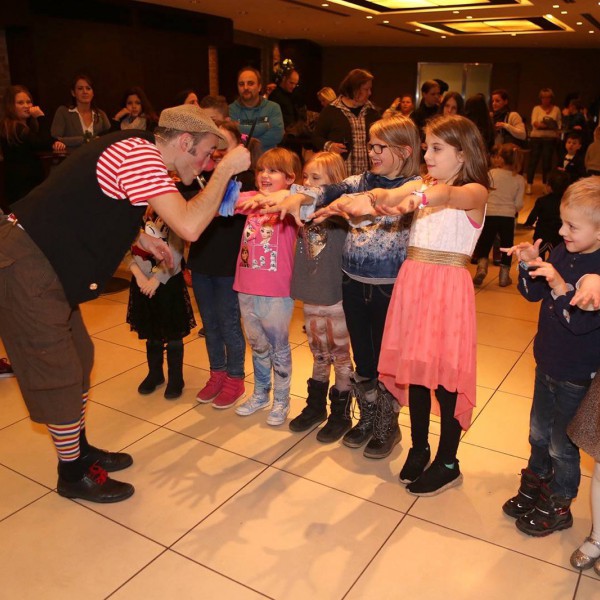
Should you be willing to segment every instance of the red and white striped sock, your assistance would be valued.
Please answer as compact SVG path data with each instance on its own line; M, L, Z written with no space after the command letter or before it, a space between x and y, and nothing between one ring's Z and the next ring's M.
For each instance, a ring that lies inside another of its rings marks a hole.
M63 462L72 462L76 460L80 457L80 438L81 424L79 420L75 422L57 425L53 424L46 425L51 436L57 452L59 460Z

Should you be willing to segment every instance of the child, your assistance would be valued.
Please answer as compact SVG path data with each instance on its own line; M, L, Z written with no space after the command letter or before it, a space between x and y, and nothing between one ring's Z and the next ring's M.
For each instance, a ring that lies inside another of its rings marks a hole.
M192 273L192 285L205 332L206 348L209 360L210 376L205 386L199 390L196 398L199 403L212 405L214 409L228 409L245 395L244 366L246 344L242 329L238 296L233 287L239 248L245 221L244 215L236 215L230 218L216 217L203 232L199 239L191 244L187 264ZM241 144L241 134L233 121L224 121L218 126L228 143L227 150L216 150L213 154L213 160L217 165L226 154ZM254 190L254 172L246 171L237 176L237 181L241 182L243 191Z
M328 430L319 438L324 441L333 441L344 435L343 442L347 447L358 448L366 444L363 454L366 458L379 459L388 456L401 439L398 416L390 402L387 410L377 411L377 370L386 315L396 277L406 255L410 217L394 215L390 216L377 216L353 225L347 236L342 259L343 279L343 306L352 346L355 368L353 391L360 408L360 420L352 430L349 407L332 405L332 413L328 421ZM394 189L409 181L418 179L419 163L419 134L412 120L400 115L374 122L369 131L370 139L367 148L372 167L369 171L348 178L341 183L328 186L317 192L317 204L330 203L324 213L336 214L336 207L344 200L338 198L344 194L360 193L376 188ZM297 211L301 202L311 202L310 197L300 194L288 198L273 210Z
M578 132L569 132L566 137L565 144L565 149L566 153L563 159L562 166L558 167L570 176L570 182L573 183L586 176L586 171L583 154L581 150L582 146L582 134Z
M534 355L537 363L529 435L531 452L527 468L523 469L518 494L504 503L503 512L516 519L516 528L529 535L539 537L570 527L574 523L569 506L577 495L580 479L580 458L578 448L569 440L566 430L587 390L600 363L600 321L595 314L570 305L576 283L585 274L600 274L600 177L583 179L569 187L562 200L560 210L563 224L560 231L564 241L553 250L547 263L539 258L540 239L533 244L523 243L506 250L519 259L519 290L530 301L541 301L538 329L534 344Z
M571 565L578 569L587 569L593 566L596 573L600 575L600 429L600 377L596 374L589 390L567 430L568 435L575 444L593 457L595 461L594 471L591 484L592 522L592 532L584 541L579 548L574 551L570 559ZM577 284L578 291L571 301L572 305L576 305L583 310L600 310L600 275L588 274ZM600 318L598 311L596 316Z
M402 214L416 210L410 232L408 254L397 279L388 311L378 367L380 384L378 401L383 411L389 411L393 395L401 404L410 406L412 446L400 474L400 481L407 484L408 493L420 496L432 496L459 484L462 479L456 454L462 429L469 428L475 400L476 323L473 287L467 267L483 225L488 181L486 152L478 128L469 120L460 116L442 116L430 120L425 127L427 149L425 159L430 179L425 182L410 182L397 189L379 190L342 201L339 207L349 214L373 214L377 210L385 214ZM428 437L432 390L437 398L441 415L441 433L437 456L429 468L430 452Z
M225 121L229 121L229 109L228 104L224 96L212 96L208 95L201 99L199 105L215 122L220 123Z
M150 394L165 381L163 371L163 358L165 343L167 352L168 381L164 396L168 400L180 398L184 386L183 373L183 339L190 331L196 325L190 300L181 269L183 246L182 240L167 228L165 223L149 209L146 216L145 232L150 235L161 238L168 242L174 257L174 266L171 270L163 263L157 264L155 258L137 245L132 246L130 254L125 258L134 277L131 282L127 316L132 331L137 331L140 339L146 339L146 347L149 372L138 388L139 394Z
M512 247L514 239L515 215L523 206L523 197L525 189L525 179L517 173L516 165L519 148L511 143L494 147L491 158L493 167L489 172L491 189L488 198L485 224L475 249L474 255L477 260L477 270L473 280L474 284L481 285L487 275L489 261L488 256L497 234L499 235L501 245L505 247ZM503 252L500 266L499 287L506 287L512 283L510 277L511 257Z
M547 184L550 189L550 193L537 199L534 206L526 220L525 225L530 227L535 225L533 240L542 240L539 250L540 255L544 260L553 248L563 241L559 233L562 223L560 217L560 205L563 195L570 184L570 178L565 172L555 169L549 174Z
M254 391L251 397L236 407L235 412L241 416L248 416L270 404L269 395L271 388L271 371L273 371L273 404L266 423L277 427L285 422L289 411L291 372L291 351L289 343L289 326L295 301L289 296L297 231L293 220L279 221L276 216L253 212L248 215L242 237L233 288L238 294L244 330L252 352L254 371ZM300 161L296 155L283 148L273 148L261 156L256 166L256 184L261 193L267 195L290 187L300 176ZM248 199L255 192L247 192L240 195L240 203Z
M585 165L588 175L600 175L600 125L594 131L594 140L587 149L585 156Z
M335 415L337 410L343 415L350 398L352 363L350 355L350 341L342 304L342 252L347 233L347 227L344 221L336 222L331 221L320 225L306 224L301 230L297 240L291 291L292 298L303 301L306 334L313 357L313 375L308 381L308 392L307 403L301 413L289 423L290 431L299 432L304 431L327 418L326 404L328 389L331 403L331 420L318 433L318 440L327 442L331 436L338 440L344 433L336 433ZM321 152L314 155L304 168L304 186L319 186L341 182L346 176L345 164L340 155L329 152ZM329 390L329 381L331 364L335 373L335 384Z

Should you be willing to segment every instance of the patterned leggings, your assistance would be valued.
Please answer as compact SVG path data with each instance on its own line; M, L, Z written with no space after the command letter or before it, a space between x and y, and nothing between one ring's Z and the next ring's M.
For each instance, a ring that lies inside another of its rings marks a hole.
M323 382L329 381L331 364L333 365L335 376L335 387L340 391L346 391L350 389L350 376L352 372L352 363L350 355L350 341L343 309L341 301L336 304L329 306L304 304L305 326L309 344L314 359L312 379Z

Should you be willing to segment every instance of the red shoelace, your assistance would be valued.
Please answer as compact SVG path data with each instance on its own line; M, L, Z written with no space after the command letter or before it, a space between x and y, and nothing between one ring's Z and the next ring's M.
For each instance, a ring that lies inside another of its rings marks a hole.
M98 463L95 463L89 467L88 473L89 477L95 481L99 485L103 485L107 481L108 477L107 471L101 467Z

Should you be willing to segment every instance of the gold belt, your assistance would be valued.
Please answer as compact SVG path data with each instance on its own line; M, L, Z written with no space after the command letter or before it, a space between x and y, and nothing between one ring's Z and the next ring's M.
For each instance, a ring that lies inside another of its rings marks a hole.
M408 249L407 258L412 260L434 264L439 264L466 268L470 261L471 257L467 255L460 253L442 251L425 249L411 246Z

